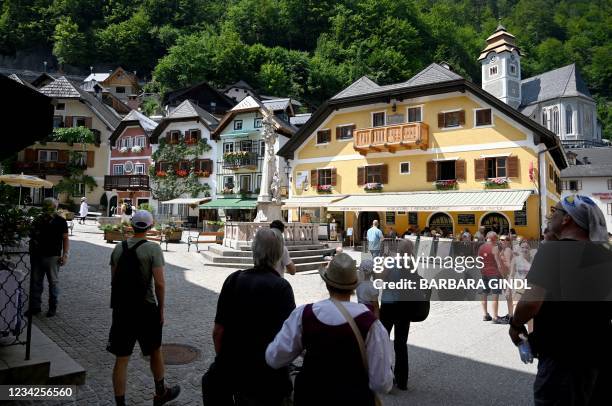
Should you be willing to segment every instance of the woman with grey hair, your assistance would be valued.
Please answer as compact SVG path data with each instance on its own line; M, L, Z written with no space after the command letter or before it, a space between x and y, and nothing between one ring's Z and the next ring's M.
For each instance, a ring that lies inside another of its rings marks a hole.
M262 228L257 231L252 244L254 267L232 273L225 281L219 296L213 334L213 338L216 354L214 373L207 377L209 383L203 382L204 404L219 404L217 400L210 397L213 393L222 391L235 400L236 404L270 406L281 405L291 391L291 384L287 368L273 369L265 364L265 352L267 345L271 342L295 307L294 295L290 284L276 272L274 267L281 257L283 244L281 236L270 228Z

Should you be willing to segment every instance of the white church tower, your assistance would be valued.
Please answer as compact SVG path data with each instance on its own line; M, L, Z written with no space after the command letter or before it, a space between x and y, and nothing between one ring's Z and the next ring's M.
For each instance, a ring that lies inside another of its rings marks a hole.
M521 81L520 50L516 45L514 35L507 32L506 28L499 24L495 32L487 38L487 46L481 53L478 59L481 63L482 73L482 88L505 103L517 109L521 103Z

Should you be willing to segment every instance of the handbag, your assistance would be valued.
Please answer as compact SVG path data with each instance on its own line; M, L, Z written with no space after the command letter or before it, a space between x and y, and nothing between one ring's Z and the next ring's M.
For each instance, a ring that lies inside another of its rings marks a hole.
M430 289L415 289L408 291L409 295L406 299L405 305L407 308L407 312L410 322L422 322L427 318L430 310L430 301L432 290ZM417 273L412 271L407 279L414 281L416 286L420 286L420 280L424 278Z
M364 368L367 374L369 370L367 357L365 343L352 316L351 316L343 305L335 299L331 299L331 300L346 320L351 328L358 343L359 347ZM376 393L373 393L376 406L382 406L383 404L381 400Z

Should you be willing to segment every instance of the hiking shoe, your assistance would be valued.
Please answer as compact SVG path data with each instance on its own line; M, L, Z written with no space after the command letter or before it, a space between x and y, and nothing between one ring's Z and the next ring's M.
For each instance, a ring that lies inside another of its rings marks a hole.
M50 308L46 314L46 317L54 317L56 314L56 309L54 308Z
M493 320L494 325L495 324L509 324L509 320L505 319L505 317L498 317Z
M491 315L488 313L484 316L483 317L483 321L491 321L492 319Z
M166 392L161 396L155 395L154 398L154 406L160 406L165 404L175 399L180 395L181 389L180 385L174 385L176 386L166 388Z

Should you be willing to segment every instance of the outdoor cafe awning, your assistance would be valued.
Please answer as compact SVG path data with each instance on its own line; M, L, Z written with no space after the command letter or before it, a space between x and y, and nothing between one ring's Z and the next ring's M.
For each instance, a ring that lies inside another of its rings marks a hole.
M202 197L198 198L178 198L162 202L160 203L163 204L186 204L191 205L198 204L204 201L209 200L210 200L210 197Z
M352 195L327 205L328 211L443 211L513 211L522 209L524 203L532 192L531 190L485 190L481 191L436 191L401 193L371 193L363 195Z
M257 205L257 200L253 199L226 198L225 198L219 198L203 204L198 207L201 209L255 209Z
M346 195L337 195L333 196L319 196L297 197L291 198L283 201L283 208L289 208L312 207L321 207L326 206L331 203L337 201L346 197Z

